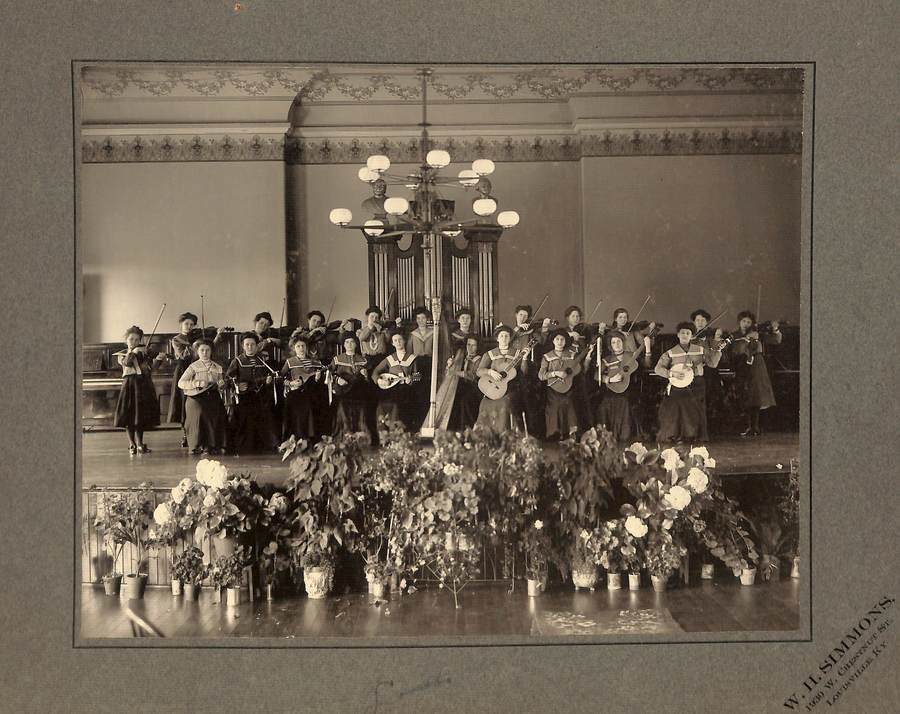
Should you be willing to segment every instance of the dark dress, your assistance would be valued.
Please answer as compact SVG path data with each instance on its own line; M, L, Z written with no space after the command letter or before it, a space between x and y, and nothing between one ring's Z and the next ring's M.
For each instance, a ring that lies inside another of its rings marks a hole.
M384 417L393 420L399 420L408 431L417 431L420 425L417 419L418 410L414 401L414 387L416 382L409 384L398 384L388 389L382 390L376 386L380 393L377 412L379 418ZM398 359L396 354L388 355L375 369L372 376L373 383L377 383L377 377L386 372L399 375L412 376L416 374L416 356L408 352L402 361Z
M217 449L224 448L226 419L225 410L218 388L213 387L201 393L193 396L185 395L184 402L185 419L184 426L190 449ZM179 389L190 391L196 386L194 381L202 379L208 382L218 383L223 377L223 369L218 363L211 361L206 363L198 360L188 365L179 381Z
M272 410L274 393L272 384L267 384L266 379L271 373L259 357L242 354L232 360L226 372L226 377L235 378L238 383L238 402L235 408L235 447L238 452L271 451L275 445L275 437L272 419ZM245 391L240 391L240 385L245 385Z
M289 391L284 400L282 438L287 438L292 435L298 438L309 439L321 435L314 410L312 391L320 389L323 383L315 378L324 366L316 359L300 358L295 355L286 360L281 370L281 375L288 381L303 381L302 385L297 388L286 387Z
M121 428L132 428L141 430L160 425L160 413L158 400L152 380L151 371L152 362L156 352L151 350L147 353L130 351L115 353L123 370L123 377L115 412L114 426Z
M524 376L518 372L516 377L507 384L507 393L499 399L494 400L485 396L479 403L477 424L501 432L513 429L518 430L523 428L521 414L513 415L513 408L520 403L520 388L524 381ZM487 370L493 369L500 372L505 371L510 367L516 356L516 351L510 347L506 353L502 353L499 347L491 350L482 356L477 371L478 377L487 376ZM529 429L534 431L529 421Z
M563 371L570 375L577 376L580 372L580 366L576 359L575 353L570 350L564 350L561 354L551 351L543 355L539 372L539 379L547 383L545 409L545 432L547 439L557 436L566 438L579 428L574 402L574 380L568 391L563 393L554 390L549 384L557 378L549 376L552 371Z
M736 388L741 403L745 409L757 408L762 410L777 405L764 356L764 344L779 344L783 336L779 333L761 334L759 340L736 339L731 346L732 363L734 367ZM743 334L738 330L734 335L739 338Z
M367 408L369 393L368 381L363 373L367 368L367 359L359 354L342 354L336 356L332 362L332 387L336 404L333 435L339 437L347 433L369 431L371 438L378 435L372 433L373 424L367 419ZM338 378L344 380L347 384L338 384Z
M482 356L477 354L473 356L460 356L461 363L456 367L462 374L459 378L456 392L448 424L449 430L461 431L474 426L478 417L479 406L483 396L477 386L478 379L477 372Z
M192 345L192 334L177 334L170 341L175 360L167 416L167 423L178 423L184 426L185 422L185 397L179 385L179 381L183 373L194 360Z
M604 384L602 391L602 399L597 409L596 418L596 423L611 432L618 442L628 442L639 437L638 427L632 407L633 393L637 388L636 381L630 380L628 386L624 392L620 393L614 391ZM601 360L600 372L603 378L615 374L621 361L619 356L612 354Z
M697 386L703 379L704 366L708 364L718 365L720 353L706 348L699 344L691 343L686 350L679 344L662 354L654 371L659 375L667 378L670 368L690 366L694 372L694 378L690 385L680 388L670 384L667 388L667 394L662 400L659 407L659 428L657 439L662 442L697 439L701 438L700 432L703 420Z

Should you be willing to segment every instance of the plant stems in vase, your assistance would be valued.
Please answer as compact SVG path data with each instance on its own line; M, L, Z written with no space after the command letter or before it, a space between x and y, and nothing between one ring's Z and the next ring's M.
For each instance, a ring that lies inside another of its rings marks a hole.
M640 579L641 577L639 572L633 572L628 574L629 590L635 591L640 589Z

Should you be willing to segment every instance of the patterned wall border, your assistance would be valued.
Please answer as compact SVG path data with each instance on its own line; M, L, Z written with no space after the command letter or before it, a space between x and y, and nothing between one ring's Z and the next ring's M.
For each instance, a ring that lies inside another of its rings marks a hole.
M593 66L487 67L437 67L429 82L429 93L432 99L477 101L518 100L563 100L579 94L645 92L801 92L803 85L803 70L799 68L767 67L646 67L597 65ZM418 101L420 97L419 81L412 68L356 68L348 69L313 67L151 67L88 66L82 69L82 92L86 98L156 97L293 97L301 91L306 102Z
M743 128L608 130L585 136L567 135L516 137L454 137L437 139L435 144L449 151L454 161L465 162L484 157L504 162L575 161L584 157L747 154L799 154L802 147L801 129L781 127ZM117 136L82 140L82 163L229 161L285 161L290 164L360 164L372 153L385 153L396 163L415 162L419 153L417 137L382 139L319 139L291 138L286 141L283 136L258 136L205 135L188 137L151 136Z

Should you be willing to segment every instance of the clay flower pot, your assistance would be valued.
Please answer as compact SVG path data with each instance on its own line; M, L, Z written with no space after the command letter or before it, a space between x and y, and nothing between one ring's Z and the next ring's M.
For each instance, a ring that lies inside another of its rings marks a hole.
M171 588L173 596L178 596L182 595L183 591L182 584L181 580L177 579L171 579Z
M665 592L667 587L668 577L666 576L655 575L651 575L651 580L654 591L659 592Z
M148 577L146 574L129 574L124 577L125 595L127 599L143 599L144 594Z
M120 588L122 580L122 576L119 574L113 574L111 575L104 575L103 580L105 594L111 596L118 596L120 592Z
M543 590L543 586L542 581L534 579L527 579L527 593L529 597L536 597L540 595Z
M714 579L714 564L710 563L706 563L701 566L701 579L706 580L710 580Z
M607 575L607 588L610 590L617 590L621 589L622 585L621 580L621 574L616 572L609 572Z
M242 587L228 587L226 593L226 603L228 607L235 607L240 605L242 600Z
M594 592L598 576L596 567L590 567L583 570L574 570L573 568L572 575L573 583L577 592L578 588L586 588Z
M328 594L332 586L333 572L330 567L314 567L312 568L305 568L303 572L304 585L308 596L313 599L324 599Z
M197 601L199 597L200 591L202 586L198 582L197 584L191 583L184 583L184 596L185 600L192 601Z
M756 568L746 568L741 571L740 577L741 585L746 586L752 586L755 581L757 571Z
M641 576L639 572L637 573L628 573L629 590L635 591L640 589L641 585Z

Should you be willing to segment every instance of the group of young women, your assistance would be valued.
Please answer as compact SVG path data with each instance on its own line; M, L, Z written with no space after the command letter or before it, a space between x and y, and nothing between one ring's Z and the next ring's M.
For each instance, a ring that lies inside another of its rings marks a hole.
M378 446L378 417L384 415L399 420L410 432L418 429L428 413L434 337L425 308L415 310L416 326L406 331L399 319L385 322L381 308L372 305L362 320L350 319L328 324L322 311L309 311L306 324L289 333L273 329L269 312L256 314L253 329L240 334L241 352L225 367L212 360L212 351L226 330L200 330L195 314L185 313L179 317L180 332L170 340L170 352L161 354L140 345L144 333L134 325L126 331L126 349L117 354L124 375L114 423L128 431L130 454L148 453L142 432L159 424L159 412L151 375L152 365L166 359L175 363L168 421L183 424L183 445L195 453L268 452L289 436L309 439L367 430L374 446ZM764 359L764 344L782 341L777 321L758 328L752 312L739 313L737 330L731 336L709 326L710 314L700 308L677 327L677 344L653 358L658 327L652 322L632 322L625 308L614 310L612 323L585 324L579 307L568 307L562 326L549 318L534 320L530 305L518 305L511 325L499 324L492 335L497 346L488 347L473 329L473 314L464 308L456 314L457 324L450 336L452 351L440 377L456 382L446 426L456 431L479 423L497 430L518 429L547 440L564 439L603 424L621 442L650 437L638 398L642 380L658 377L668 382L658 408L658 442L708 441L709 406L721 397L722 384L717 369L724 350L728 350L747 422L743 437L759 434L759 411L776 404ZM282 350L291 355L282 361L276 359Z

